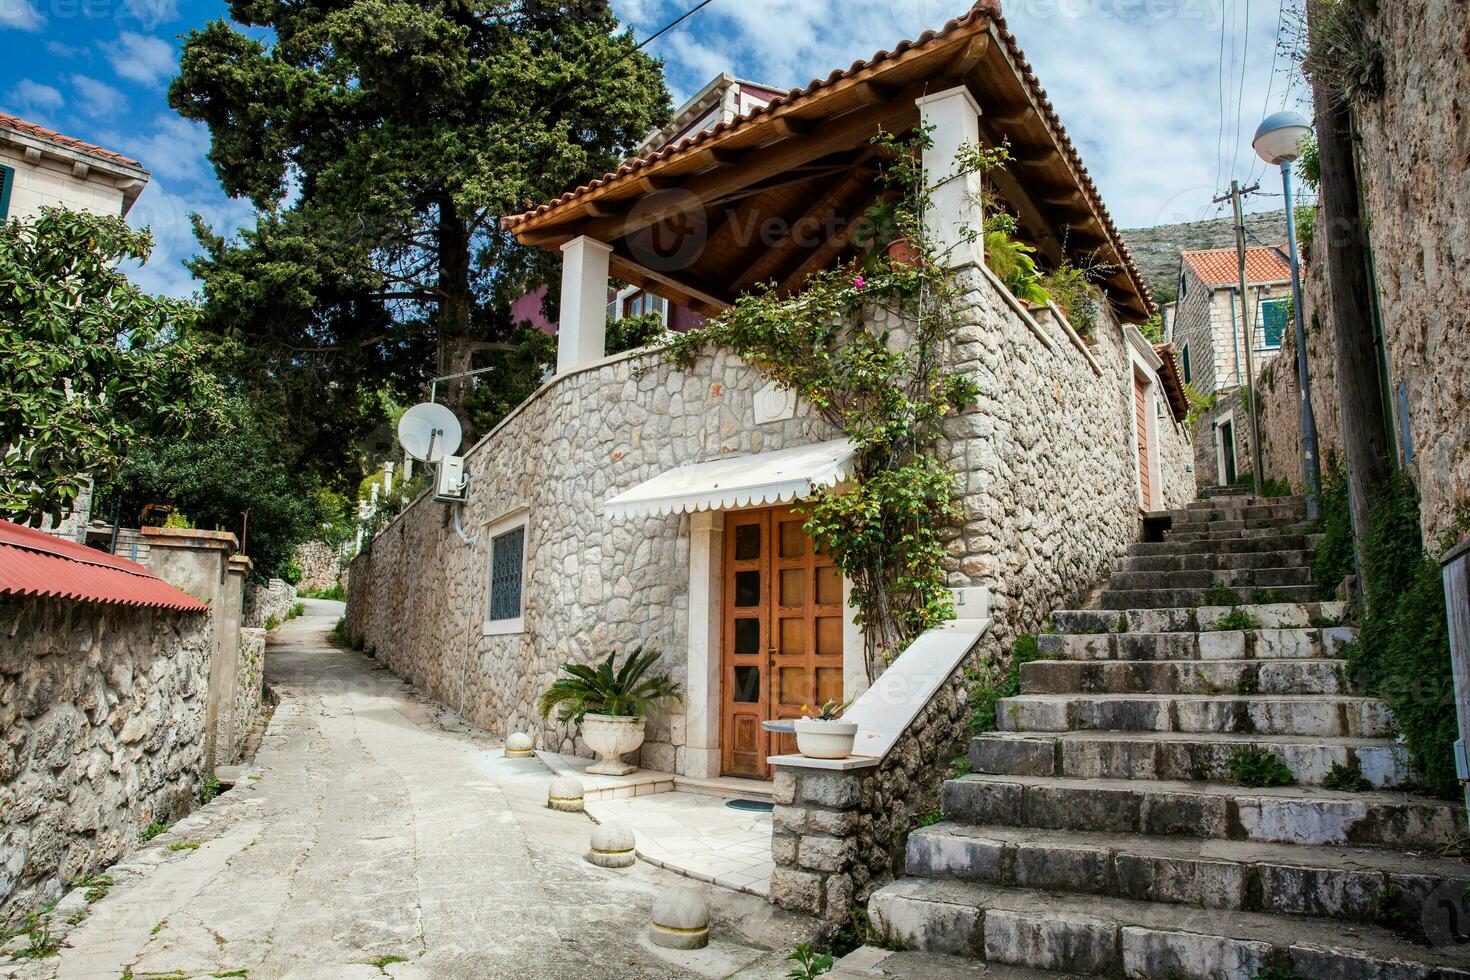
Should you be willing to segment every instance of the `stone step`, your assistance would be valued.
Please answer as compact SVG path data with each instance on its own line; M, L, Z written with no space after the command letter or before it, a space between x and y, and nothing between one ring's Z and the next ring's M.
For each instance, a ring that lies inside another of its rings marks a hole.
M1180 607L1076 610L1060 610L1053 613L1052 626L1056 634L1146 633L1212 631L1237 609L1254 617L1258 629L1299 629L1341 625L1345 611L1344 602L1265 603L1247 603L1237 606L1189 605Z
M1222 910L1337 918L1372 924L1395 918L1417 924L1445 892L1461 896L1470 885L1470 867L1458 860L1418 856L1376 849L1210 840L969 825L945 822L915 831L907 839L906 872L910 876L1076 894L1087 894Z
M1192 694L1329 695L1350 693L1345 661L1333 659L1302 659L1242 660L1188 660L1092 661L1038 660L1022 665L1020 675L1022 694Z
M863 946L838 960L831 971L821 975L827 980L871 980L876 977L892 980L1085 980L1082 975L1033 970L1001 964L991 964L969 958L907 950L895 951L872 946Z
M1271 499L1254 497L1249 486L1242 484L1233 484L1229 485L1211 486L1200 488L1199 492L1209 499L1224 497L1247 497L1251 499Z
M1119 610L1168 608L1182 606L1308 603L1316 599L1317 591L1313 585L1289 585L1275 587L1215 586L1208 588L1155 588L1134 590L1107 588L1101 592L1099 599L1102 608Z
M1299 522L1306 520L1306 503L1291 503L1289 498L1282 498L1283 502L1274 501L1266 502L1252 500L1236 503L1193 502L1182 509L1167 512L1175 527L1211 524L1221 521L1283 520Z
M1282 497L1259 497L1248 494L1237 494L1224 499L1196 499L1185 504L1185 510L1205 510L1232 507L1255 506L1290 506L1299 508L1304 512L1309 499L1304 495L1297 495Z
M1310 659L1339 656L1342 644L1352 639L1356 631L1349 627L1331 627L1326 629L1300 628L1194 632L1044 634L1038 637L1039 652L1048 659L1083 661L1137 661Z
M1301 549L1291 550L1226 553L1207 552L1192 554L1133 555L1122 558L1118 567L1120 571L1135 572L1218 571L1266 568L1306 567L1310 565L1314 553Z
M1464 805L1389 791L1341 792L1302 786L1251 788L1226 783L1128 779L1074 779L1040 776L1005 776L973 774L944 782L941 808L946 819L956 822L1041 829L1189 837L1294 844L1367 846L1403 849L1444 847L1461 833Z
M972 739L967 756L973 773L996 775L1052 776L1087 779L1137 779L1228 782L1233 778L1229 766L1232 755L1242 748L1274 753L1300 785L1322 785L1336 766L1357 767L1362 777L1376 789L1410 785L1414 778L1407 748L1391 739L1207 733L1103 732L1030 733L996 732Z
M1170 537L1162 541L1136 542L1128 545L1127 554L1131 556L1183 555L1190 554L1229 554L1286 550L1303 550L1314 551L1321 540L1321 534L1289 534L1262 536L1258 535L1246 536L1235 535L1214 539L1179 540Z
M997 702L997 724L1001 731L1048 732L1081 731L1135 731L1385 738L1396 734L1387 705L1377 699L1352 696L1318 695L1074 694L1024 694Z
M1382 926L1273 914L1206 909L1113 897L1067 895L950 880L903 878L879 889L870 900L869 913L914 950L975 958L984 962L1096 976L1183 980L1248 980L1272 968L1313 980L1461 980L1470 979L1470 960L1462 950L1421 946Z
M1199 541L1305 536L1317 530L1317 525L1313 522L1298 521L1294 519L1278 520L1220 521L1205 523L1171 526L1164 539L1182 542Z
M1306 565L1281 567L1260 567L1237 569L1140 571L1132 570L1119 570L1110 575L1108 590L1144 590L1193 588L1206 589L1219 585L1245 590L1256 588L1264 589L1311 584L1311 570Z

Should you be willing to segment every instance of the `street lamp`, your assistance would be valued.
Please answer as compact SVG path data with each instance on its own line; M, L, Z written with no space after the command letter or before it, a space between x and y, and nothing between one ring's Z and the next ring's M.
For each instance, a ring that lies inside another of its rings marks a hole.
M1305 335L1301 280L1296 240L1295 217L1291 181L1291 164L1300 156L1300 143L1312 132L1311 122L1301 115L1290 111L1272 114L1259 125L1253 140L1253 147L1258 156L1268 164L1279 166L1283 183L1294 314L1294 327L1300 408L1301 448L1308 498L1308 517L1314 519L1320 516L1320 474L1317 434L1311 400Z

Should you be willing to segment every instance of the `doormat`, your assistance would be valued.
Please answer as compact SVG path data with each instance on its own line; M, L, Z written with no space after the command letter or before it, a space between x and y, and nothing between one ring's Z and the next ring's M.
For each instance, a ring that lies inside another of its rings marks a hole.
M773 804L770 802L740 799L734 799L727 801L726 806L732 809L755 812L773 812Z

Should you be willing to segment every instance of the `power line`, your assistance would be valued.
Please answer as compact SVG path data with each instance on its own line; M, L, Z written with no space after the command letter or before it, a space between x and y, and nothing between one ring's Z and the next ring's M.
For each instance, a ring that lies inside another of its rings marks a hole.
M709 5L715 0L702 0L700 2L637 44L627 52L604 68L580 79L547 106L548 110L553 109L571 95L590 82L599 81L638 52L658 38L672 30Z
M1220 189L1224 160L1224 138L1226 106L1225 97L1225 59L1226 17L1222 2L1220 39L1217 66L1217 91L1218 115L1217 138L1217 169L1214 182L1216 191Z
M1243 100L1248 70L1248 61L1250 29L1251 0L1245 0L1245 21L1242 39L1242 48L1240 78L1237 93L1236 113L1233 140L1234 144L1231 163L1230 176L1234 176L1238 162L1240 143L1241 126L1243 119ZM1232 45L1232 65L1233 63L1233 43Z
M1278 7L1278 21L1273 46L1273 54L1271 66L1268 78L1268 86L1263 104L1262 119L1268 114L1270 105L1277 65L1280 53L1281 37L1283 28L1285 7L1286 0L1280 0ZM1265 161L1260 161L1260 175L1264 175L1266 166ZM1253 181L1255 179L1256 169L1253 165L1251 173Z

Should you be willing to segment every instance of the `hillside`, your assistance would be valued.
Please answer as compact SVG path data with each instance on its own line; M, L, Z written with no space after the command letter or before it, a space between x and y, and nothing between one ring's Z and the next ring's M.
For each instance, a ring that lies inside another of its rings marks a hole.
M1175 294L1180 251L1234 246L1235 238L1232 218L1225 217L1206 221L1124 230L1121 234L1159 302L1171 301ZM1285 238L1284 211L1276 211L1245 215L1248 244L1279 243Z

